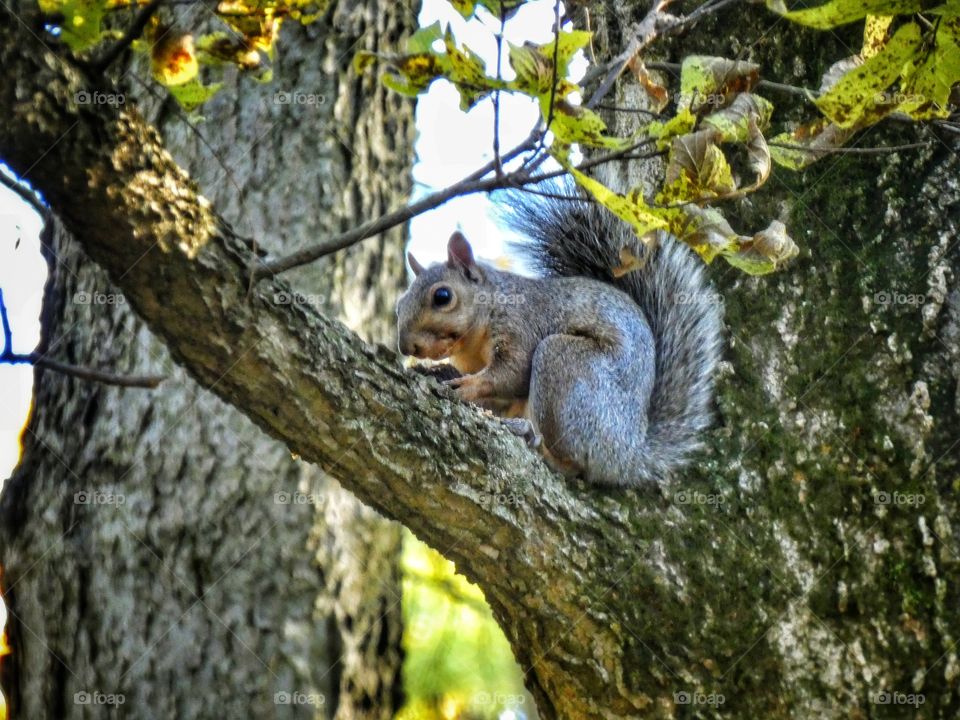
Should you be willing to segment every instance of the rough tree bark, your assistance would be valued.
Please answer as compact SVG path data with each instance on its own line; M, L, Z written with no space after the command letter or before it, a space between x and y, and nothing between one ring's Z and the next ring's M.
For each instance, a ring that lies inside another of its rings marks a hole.
M364 507L319 469L309 466L186 375L126 305L110 301L123 295L63 232L51 230L45 243L51 266L44 314L45 342L51 358L130 373L166 373L171 376L159 392L106 388L38 370L34 413L27 431L24 460L2 494L0 529L14 653L4 664L4 684L13 717L82 717L111 710L91 705L101 695L124 694L124 712L137 717L283 717L391 718L401 699L399 527ZM114 74L129 103L134 96L209 196L223 206L239 232L260 236L268 226L273 243L289 251L320 233L337 232L405 199L409 191L413 107L349 70L355 47L387 49L416 24L411 8L372 2L331 5L328 24L288 28L271 87L235 79L213 104L220 122L202 125L203 143L168 103L158 103L130 78L141 66ZM392 301L404 280L403 233L399 230L303 273L299 279L316 303L365 336L389 342L393 332ZM311 105L293 105L276 96L278 91L314 94ZM108 494L123 498L123 504L96 504ZM275 693L288 693L291 706L277 706Z
M749 281L719 266L713 272L724 293L729 331L729 370L723 379L712 449L692 471L661 486L616 494L556 478L517 440L437 386L400 369L393 352L371 347L307 305L276 306L270 298L285 282L264 282L247 293L250 248L232 234L164 151L156 133L131 110L80 110L71 102L80 77L24 35L5 11L0 11L1 108L15 120L0 129L0 155L20 171L53 144L31 173L73 235L122 287L132 305L190 373L303 458L324 468L364 501L445 551L487 594L545 718L728 717L955 717L958 710L957 542L952 525L957 510L960 301L954 240L960 215L957 150L948 137L924 153L839 160L801 176L781 176L785 189L739 209L745 224L786 204L805 254L779 276ZM713 27L709 47L760 37L752 52L781 73L776 80L812 82L833 39L800 32L751 5ZM622 47L620 35L641 12L636 3L607 3L598 49ZM923 305L881 304L883 292L926 295ZM518 502L491 506L482 499L504 491Z

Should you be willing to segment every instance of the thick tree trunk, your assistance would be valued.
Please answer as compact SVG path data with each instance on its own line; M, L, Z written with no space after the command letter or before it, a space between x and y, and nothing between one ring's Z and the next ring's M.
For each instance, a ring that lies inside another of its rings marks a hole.
M722 383L713 452L681 479L633 493L594 489L556 477L517 440L434 384L400 370L393 353L370 347L305 303L278 307L271 298L287 284L264 282L248 293L249 247L228 230L164 152L156 133L130 111L79 112L71 101L79 81L74 72L16 31L16 22L0 9L0 105L16 122L0 129L0 155L21 171L75 123L31 173L67 226L189 372L306 460L320 465L361 498L451 557L487 594L545 718L728 717L957 717L958 667L956 496L960 312L955 237L960 217L959 159L950 138L923 154L828 161L803 176L778 175L786 191L758 197L737 219L747 225L786 201L805 254L779 276L749 280L719 265L713 272L726 297L730 369ZM814 64L828 49L823 36L804 33L752 5L706 33L716 47L729 38L764 37L759 51L781 56L770 65L784 82L815 71L791 59L795 51ZM631 3L609 3L597 47L620 48L620 34L641 11ZM884 303L883 293L925 295L922 306ZM485 498L506 491L514 502L491 506Z
M136 717L286 717L391 718L400 702L400 640L399 527L365 508L318 469L307 465L173 365L164 348L122 302L122 293L59 232L47 246L52 259L43 322L50 357L127 373L162 372L171 376L158 392L95 386L38 369L36 398L22 465L6 486L0 506L4 568L14 654L4 662L4 684L14 718L101 716L113 709L91 705L123 694L122 715ZM212 111L225 121L200 125L205 142L169 107L141 98L182 163L199 179L207 195L230 208L230 220L245 234L261 234L268 225L277 248L292 250L306 239L353 224L404 200L408 192L413 107L349 71L354 46L388 47L411 29L415 17L408 10L373 2L332 7L336 34L319 25L286 32L274 87L239 80L225 89ZM401 229L300 277L321 306L367 336L389 342L393 332L392 301L404 279ZM305 108L274 102L277 89L322 94L323 102ZM370 167L392 168L387 178L370 174ZM129 100L139 87L122 75Z

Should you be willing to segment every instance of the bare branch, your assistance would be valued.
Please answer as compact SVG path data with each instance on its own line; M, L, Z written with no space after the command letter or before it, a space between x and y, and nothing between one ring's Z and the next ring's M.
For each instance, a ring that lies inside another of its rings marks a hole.
M786 143L768 141L768 145L804 152L814 155L827 154L849 154L874 155L887 154L907 150L932 147L934 143L922 142L883 147L820 147L814 148Z
M45 368L69 376L88 381L121 387L155 389L167 378L161 375L148 375L144 376L130 375L121 375L66 363L44 357L37 353L31 353L26 355L14 354L0 356L0 362L11 364L28 364Z
M37 195L21 184L0 170L0 183L15 193L22 199L33 207L36 212L44 219L49 215L50 211L40 200Z
M606 76L585 106L594 109L608 93L633 58L658 39L674 33L683 28L740 0L709 0L688 15L679 17L663 12L672 0L655 0L653 7L641 21L634 27L631 40L626 49L604 67Z
M500 178L503 174L502 160L500 156L500 107L501 91L498 86L493 95L494 122L493 127L493 148L496 176ZM500 29L496 37L497 58L496 71L496 76L498 83L502 78L502 51L506 17L506 6L501 2L500 7Z
M565 169L537 175L532 174L549 156L543 153L533 162L503 176L483 179L493 168L493 161L459 182L326 241L272 261L258 261L258 267L251 272L254 281L261 280L309 263L381 233L439 206L453 198L466 195L534 184L566 174ZM580 169L588 169L604 163L619 159L640 147L654 143L655 139L647 138L621 150L594 158L581 164ZM511 159L526 150L533 149L535 132L510 152L504 159Z
M12 343L12 332L2 290L0 288L0 323L2 323L3 347L0 357L0 363L13 365L26 364L42 367L81 379L124 387L155 388L167 378L163 376L123 376L65 363L48 358L37 352L26 354L14 353Z
M558 65L559 45L561 28L560 7L560 0L557 0L554 7L555 22L554 27L555 40L554 44L553 55L551 85L551 90L548 108L548 114L544 131L544 137L549 130L553 119L555 104L556 85L558 78Z

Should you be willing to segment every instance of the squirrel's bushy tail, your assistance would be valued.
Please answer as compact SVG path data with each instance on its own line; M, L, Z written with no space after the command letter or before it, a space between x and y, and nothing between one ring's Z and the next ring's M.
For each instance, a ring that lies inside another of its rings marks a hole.
M650 404L648 431L633 464L640 482L661 480L670 469L680 466L701 443L704 430L710 425L714 378L720 354L721 312L719 297L708 285L701 260L686 246L661 232L657 248L647 252L643 267L616 279L611 270L621 265L620 247L636 248L640 245L630 227L597 203L526 194L511 191L505 215L510 226L529 240L513 247L535 271L548 275L585 276L604 281L628 293L641 307L651 327L656 344L656 376ZM553 185L547 194L573 197L576 191L571 187Z

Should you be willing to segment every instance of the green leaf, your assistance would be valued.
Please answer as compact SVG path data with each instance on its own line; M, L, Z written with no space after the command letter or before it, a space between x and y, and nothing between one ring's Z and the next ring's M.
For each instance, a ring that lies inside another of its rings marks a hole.
M711 128L716 131L723 142L747 142L751 135L750 124L751 118L759 128L767 128L774 107L772 103L759 96L748 93L740 93L728 107L706 116L701 122L701 127Z
M725 196L734 193L737 189L730 166L720 148L716 145L717 135L713 130L705 130L674 138L666 171L665 186L656 198L657 204L672 205Z
M684 58L681 69L681 86L678 101L678 110L688 109L695 114L704 109L716 110L726 106L732 97L739 93L749 92L759 80L759 66L748 62L731 60L720 57L692 55Z
M895 110L908 114L915 119L943 118L950 115L949 100L952 86L960 80L960 16L942 18L937 29L932 49L911 61L904 73L899 92L893 98L899 101Z
M484 7L496 17L501 17L508 18L520 7L528 1L526 0L479 0L478 4Z
M605 135L606 125L599 115L586 107L572 105L562 100L555 100L550 128L558 142L567 145L577 143L593 147L600 147L616 150L623 149L632 143L632 139ZM546 118L549 111L549 97L541 96L542 112Z
M509 44L508 52L510 64L516 75L516 79L511 84L512 88L531 95L536 96L550 92L552 77L552 58L548 59L540 51L539 47L531 44L520 46Z
M167 88L171 94L187 112L192 111L213 97L222 87L222 83L216 83L209 85L203 85L197 77L186 83Z
M585 31L561 31L558 37L552 41L542 45L527 43L522 46L509 45L509 57L511 65L517 77L510 87L534 96L539 96L550 93L555 77L559 87L567 91L553 94L564 98L575 87L568 82L566 87L561 85L566 79L569 69L569 64L575 54L589 43L592 34ZM553 71L554 59L556 52L557 70Z
M477 6L481 6L485 8L489 11L496 17L502 17L508 18L521 6L528 0L447 0L466 20L472 17Z
M103 36L102 21L107 12L107 0L41 0L40 5L42 11L47 14L62 14L64 19L61 25L61 37L74 53L88 49L97 44Z
M696 124L697 118L688 108L681 108L675 116L666 122L658 121L652 121L645 126L644 131L647 135L658 140L657 147L662 150L669 147L674 137L681 136L692 132Z
M831 149L841 147L854 134L853 130L841 128L826 118L820 118L812 122L801 126L792 131L781 133L770 140L770 153L773 161L782 166L794 170L801 170L829 153ZM792 147L781 147L786 144Z
M816 29L830 29L840 25L863 19L868 15L886 15L909 14L920 11L923 5L922 0L833 0L817 7L788 11L784 0L767 0L767 7L790 20Z
M432 52L434 43L445 36L439 20L431 25L420 29L416 32L407 40L406 46L408 54L419 54Z
M905 66L919 49L922 40L919 27L912 22L900 27L881 52L866 61L843 76L830 91L818 98L815 103L824 114L842 128L856 128L875 122L894 110L896 105L885 102L885 92L901 75Z
M425 53L421 54L410 55L392 59L390 65L390 72L384 75L382 80L385 86L399 93L410 96L416 96L428 87L436 79L444 75L449 70L449 61L446 56L434 53Z
M461 110L469 110L476 102L496 88L506 86L506 84L487 75L485 63L476 53L466 46L461 50L457 46L452 33L448 31L444 38L446 49L446 55L449 69L446 76L458 89L461 99Z
M447 0L454 8L458 12L466 19L468 19L473 16L476 4L473 0Z
M670 233L690 246L705 262L710 263L719 255L724 253L731 254L738 250L741 237L734 231L721 213L713 208L701 208L695 205L687 205L682 208L665 211L669 222L668 229Z

